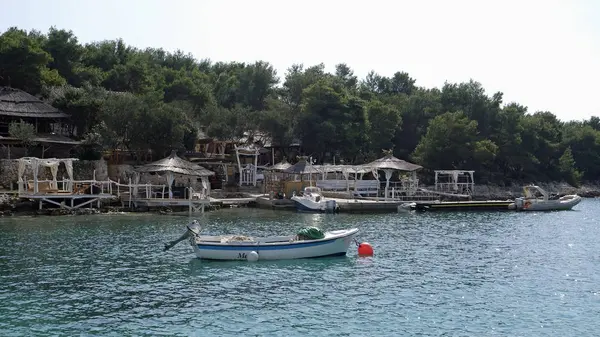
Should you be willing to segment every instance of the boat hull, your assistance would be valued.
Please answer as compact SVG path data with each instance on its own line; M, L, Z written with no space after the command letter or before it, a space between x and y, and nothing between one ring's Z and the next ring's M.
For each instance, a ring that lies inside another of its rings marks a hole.
M304 199L301 200L297 199L293 199L296 210L300 211L311 212L321 212L325 211L325 205L320 203L316 203L310 200Z
M344 256L358 231L358 229L353 229L327 232L325 238L317 240L313 240L280 242L262 242L258 240L255 242L236 242L224 243L208 242L196 239L192 243L196 256L201 259L218 260L248 260L251 252L256 252L258 255L258 260L277 260L292 259L313 258L333 256Z
M531 201L525 200L521 200L517 201L518 209L521 211L551 211L570 210L582 201L582 197L575 195L569 195L556 200L545 200L541 201L535 200Z
M337 210L337 206L335 200L322 200L318 202L305 198L299 197L292 197L291 199L294 203L296 210L303 212L334 212Z

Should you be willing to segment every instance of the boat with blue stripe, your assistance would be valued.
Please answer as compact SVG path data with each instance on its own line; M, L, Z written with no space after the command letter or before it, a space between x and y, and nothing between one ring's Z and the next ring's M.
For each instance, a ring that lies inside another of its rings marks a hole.
M177 240L165 245L165 251L179 242L188 239L197 257L201 259L216 260L247 260L251 261L262 260L272 260L295 259L325 257L334 256L344 256L359 230L356 228L336 230L323 232L311 226L301 230L295 235L263 237L255 237L240 235L229 235L211 236L199 234L201 230L196 221L191 229L188 225L188 231Z

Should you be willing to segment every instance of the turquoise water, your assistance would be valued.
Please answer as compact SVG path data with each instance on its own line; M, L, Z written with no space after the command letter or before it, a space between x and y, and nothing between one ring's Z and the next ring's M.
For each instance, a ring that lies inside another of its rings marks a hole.
M166 252L161 251L163 243L178 237L189 219L185 216L159 215L110 215L0 219L0 336L98 335L107 336L159 335L180 336L404 336L596 336L600 327L600 200L584 200L575 211L547 213L438 213L359 215L317 215L253 209L227 209L198 216L207 232L218 234L280 235L292 233L303 225L315 225L324 229L360 227L359 241L369 241L375 249L374 258L357 258L356 247L351 247L347 257L323 259L267 262L205 262L195 258L189 245L181 244Z

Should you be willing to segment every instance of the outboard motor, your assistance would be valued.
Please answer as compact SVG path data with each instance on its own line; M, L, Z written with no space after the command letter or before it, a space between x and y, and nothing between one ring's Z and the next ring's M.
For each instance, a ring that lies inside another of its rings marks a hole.
M201 227L198 221L197 220L193 220L190 224L186 226L186 230L184 234L177 239L176 240L165 243L163 251L167 251L180 242L190 237L194 236L198 236L201 231Z

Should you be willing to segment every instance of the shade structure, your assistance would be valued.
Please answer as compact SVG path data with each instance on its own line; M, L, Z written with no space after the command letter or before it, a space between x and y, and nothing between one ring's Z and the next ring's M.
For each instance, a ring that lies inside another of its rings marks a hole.
M197 176L202 177L202 182L205 189L208 184L207 179L208 176L216 175L215 173L189 161L183 159L177 156L175 151L172 151L170 156L161 160L147 164L136 169L137 173L166 173L166 177L169 190L169 198L172 198L172 185L175 179L174 174L178 174L190 176Z
M267 170L272 171L283 171L287 169L292 166L286 159L283 159L282 161L272 166L267 168Z
M306 157L300 157L299 161L295 164L290 166L282 171L282 172L290 174L312 174L321 173L321 171L316 167L309 163L308 162Z
M385 192L385 197L388 197L389 184L392 174L394 170L414 172L415 171L422 168L422 166L405 161L397 158L392 155L391 151L383 151L387 153L385 156L362 166L368 167L374 170L383 170L385 174L386 181Z
M215 173L198 165L181 158L173 151L170 156L154 162L136 168L136 171L142 173L150 173L171 172L177 174L192 176L210 176L215 175Z
M386 169L405 171L415 171L422 168L422 166L415 164L399 159L395 157L391 154L387 154L387 155L383 157L362 166L369 167L373 169L383 170Z

